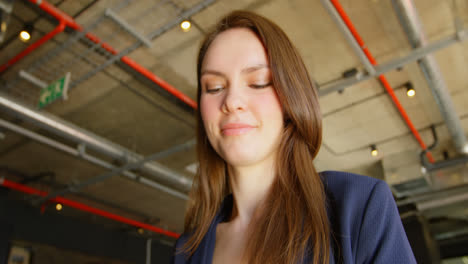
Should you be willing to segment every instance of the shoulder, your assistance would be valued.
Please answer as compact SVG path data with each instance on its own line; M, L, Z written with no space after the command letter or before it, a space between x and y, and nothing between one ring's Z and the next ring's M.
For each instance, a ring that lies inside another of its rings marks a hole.
M344 259L354 259L356 263L415 263L413 255L405 234L392 193L386 182L378 179L350 173L333 171L325 171L320 174L324 183L329 203L327 208L334 231L341 243L341 252Z
M174 264L181 264L188 263L188 254L182 250L185 244L188 240L189 239L189 235L185 233L184 232L177 240L174 246L173 254L171 263Z
M337 202L344 202L348 203L359 202L366 202L371 196L375 199L380 199L393 198L392 194L388 186L384 181L374 178L355 174L346 172L334 171L325 171L320 173L326 189L329 195L332 195Z
M330 171L324 171L319 174L322 178L327 195L328 205L328 213L337 218L342 225L344 231L350 235L355 235L365 218L369 217L370 213L376 213L375 210L381 210L384 208L377 206L394 203L393 196L386 182L378 179L369 177L346 172Z

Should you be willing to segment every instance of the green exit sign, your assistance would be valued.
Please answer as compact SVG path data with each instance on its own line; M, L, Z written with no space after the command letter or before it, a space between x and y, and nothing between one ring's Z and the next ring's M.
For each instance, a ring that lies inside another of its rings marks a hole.
M67 95L68 87L70 79L70 72L67 72L63 77L53 82L46 87L42 89L40 94L38 108L42 108L59 98L62 97L66 100L67 99Z

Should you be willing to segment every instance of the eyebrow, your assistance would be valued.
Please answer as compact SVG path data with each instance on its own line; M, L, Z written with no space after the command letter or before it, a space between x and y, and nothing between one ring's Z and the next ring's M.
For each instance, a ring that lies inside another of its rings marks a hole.
M269 68L269 66L265 64L260 64L252 66L242 69L241 72L242 74L254 72L261 69L268 68ZM215 70L211 70L207 69L209 70L204 70L201 72L201 76L205 75L206 74L210 74L226 78L226 75L223 73Z
M256 65L242 69L241 73L250 73L261 69L268 68L269 68L269 66L265 64L260 64Z

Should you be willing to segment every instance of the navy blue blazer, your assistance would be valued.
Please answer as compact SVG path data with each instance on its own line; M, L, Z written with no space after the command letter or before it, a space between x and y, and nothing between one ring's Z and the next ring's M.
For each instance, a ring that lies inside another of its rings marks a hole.
M336 242L331 245L331 256L330 263L388 263L407 264L416 263L415 259L408 241L394 200L391 191L385 182L374 178L344 172L330 171L319 173L323 180L328 199L327 210L333 234L331 238L335 237ZM213 221L206 235L192 257L188 258L184 253L175 254L171 262L175 264L183 264L212 263L215 245L217 224L224 221L231 212L233 200L231 195L226 197L219 212ZM187 235L183 234L176 243L176 249L182 246L187 240ZM304 262L309 263L310 257Z

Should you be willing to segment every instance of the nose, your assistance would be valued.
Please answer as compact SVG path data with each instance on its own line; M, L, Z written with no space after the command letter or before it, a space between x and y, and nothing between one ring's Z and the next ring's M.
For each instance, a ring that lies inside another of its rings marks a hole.
M239 111L244 111L246 108L246 103L245 101L246 99L243 93L242 94L242 89L238 87L229 87L227 90L222 107L223 112L226 113L231 113Z

